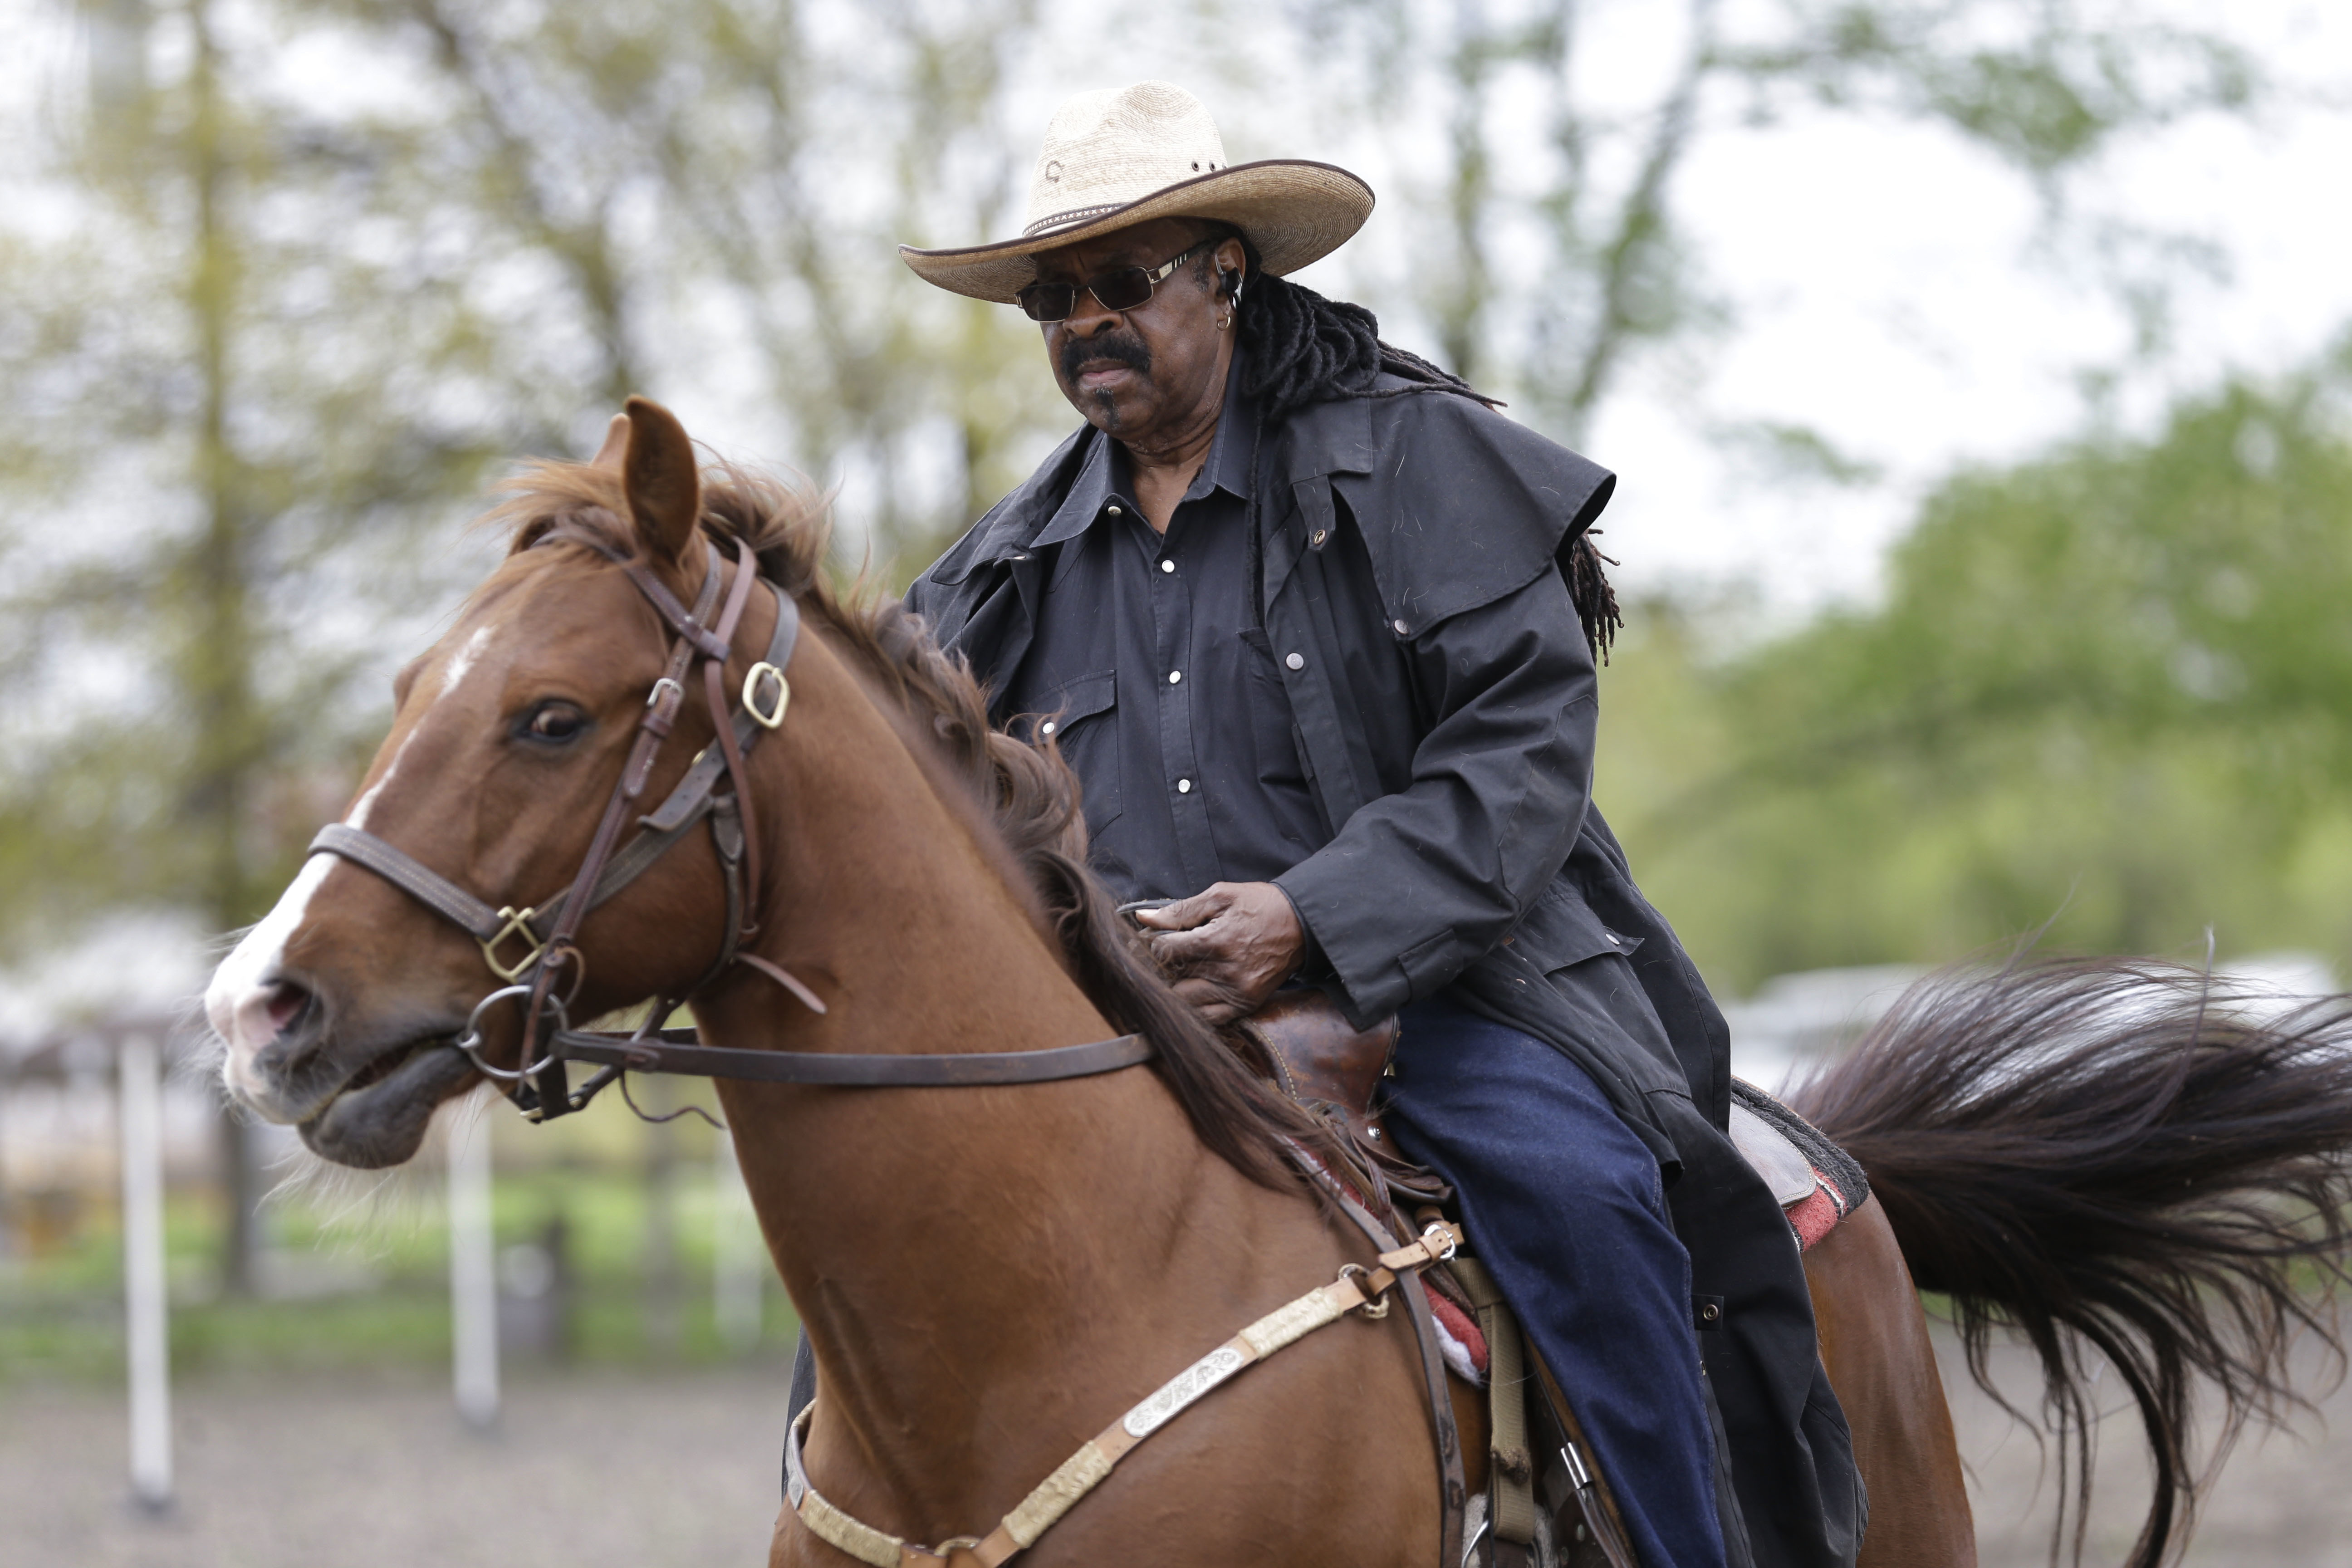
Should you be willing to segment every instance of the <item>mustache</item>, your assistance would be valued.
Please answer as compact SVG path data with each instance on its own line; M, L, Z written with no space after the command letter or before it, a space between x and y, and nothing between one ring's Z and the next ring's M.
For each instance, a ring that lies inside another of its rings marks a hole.
M1139 336L1124 331L1086 340L1074 339L1065 343L1059 357L1064 383L1075 383L1081 366L1090 362L1112 361L1125 365L1141 374L1149 375L1152 362L1150 351Z

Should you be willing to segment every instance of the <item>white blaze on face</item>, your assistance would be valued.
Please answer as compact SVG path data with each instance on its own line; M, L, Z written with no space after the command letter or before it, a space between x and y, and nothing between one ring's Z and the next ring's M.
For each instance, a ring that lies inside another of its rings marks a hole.
M452 659L444 673L438 695L446 696L458 686L471 668L490 638L492 627L484 625L474 632Z
M212 1026L227 1046L222 1068L225 1084L236 1097L268 1115L272 1101L267 1086L250 1073L253 1058L278 1032L269 1008L286 943L303 922L310 900L335 866L334 857L318 854L309 860L268 914L250 930L216 971L205 995L205 1010Z
M222 1078L232 1094L268 1118L273 1113L269 1085L251 1071L253 1059L277 1036L279 1026L270 1012L286 944L301 926L311 897L337 863L333 855L312 855L269 913L250 931L217 969L205 994L205 1011L213 1027L226 1044ZM373 806L393 779L423 725L411 728L381 776L355 802L346 819L350 826L364 829ZM452 665L453 676L478 651L487 631L477 633ZM443 695L452 682L444 680Z
M377 799L397 773L406 752L415 742L421 730L421 725L412 728L394 752L393 759L381 777L362 793L344 819L348 826L360 829L365 829L370 812Z

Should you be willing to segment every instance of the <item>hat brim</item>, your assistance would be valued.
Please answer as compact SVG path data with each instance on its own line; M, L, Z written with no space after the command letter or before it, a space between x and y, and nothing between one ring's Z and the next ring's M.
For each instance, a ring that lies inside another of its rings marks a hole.
M981 246L946 249L898 248L905 264L929 282L959 294L1002 303L1016 303L1018 290L1035 279L1035 255L1161 217L1194 217L1226 222L1239 228L1257 252L1264 271L1278 276L1301 268L1339 247L1360 229L1374 207L1374 195L1364 180L1334 165L1298 160L1269 160L1235 165L1162 188L1137 201L1082 215L1035 234Z

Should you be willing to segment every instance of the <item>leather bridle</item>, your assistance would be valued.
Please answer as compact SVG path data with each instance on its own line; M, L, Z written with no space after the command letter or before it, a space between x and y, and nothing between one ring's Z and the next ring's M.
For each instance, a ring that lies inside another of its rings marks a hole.
M693 1030L655 1026L739 962L758 970L820 1014L825 1003L786 970L741 948L760 929L758 911L747 906L761 889L760 846L746 762L762 736L781 727L791 695L785 673L798 641L801 616L793 596L760 577L751 546L739 539L738 574L714 624L723 574L720 552L706 538L707 574L690 609L646 566L583 528L558 523L530 547L560 541L585 545L621 568L673 632L663 675L653 683L626 761L587 851L568 889L540 906L495 908L374 834L341 822L320 829L308 852L331 854L373 871L474 937L492 973L505 984L476 1004L464 1031L450 1042L534 1121L575 1112L628 1070L840 1087L935 1087L1031 1083L1090 1076L1143 1063L1155 1051L1138 1035L1045 1050L950 1054L797 1053L703 1047ZM585 976L576 935L590 912L618 894L702 822L708 821L725 882L726 930L718 957L677 996L656 996L644 1026L631 1035L571 1029L566 1009ZM696 665L716 737L657 807L638 816L636 836L620 843L682 706ZM734 637L755 580L771 592L778 615L768 646L731 703L723 680ZM525 1005L521 1051L512 1069L482 1059L480 1023L488 1009L520 998ZM568 1061L601 1065L576 1090L569 1084Z

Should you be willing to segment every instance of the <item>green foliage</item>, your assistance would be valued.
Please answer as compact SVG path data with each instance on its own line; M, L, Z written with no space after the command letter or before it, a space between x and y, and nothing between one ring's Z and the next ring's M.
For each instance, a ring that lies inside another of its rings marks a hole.
M256 918L286 880L317 822L339 811L385 721L384 682L485 561L457 528L504 461L586 448L626 395L697 390L714 365L779 421L778 446L827 478L845 468L873 478L869 541L899 577L1010 484L1043 423L1067 416L1012 313L940 295L892 259L898 238L967 237L1005 193L1016 151L990 127L1005 58L1029 26L1029 0L898 16L896 29L816 40L796 0L710 0L670 10L614 3L542 7L285 0L247 15L205 0L105 0L87 16L88 79L50 81L50 112L18 122L0 183L51 221L0 221L0 289L23 305L0 322L0 948L24 948L122 904L191 906L222 930ZM961 481L909 490L914 451L947 424ZM318 79L361 58L383 91L345 97Z
M1645 8L1653 33L1673 33L1673 55L1653 82L1593 58L1590 8L1573 0L1418 7L1391 0L1297 0L1308 35L1360 66L1326 78L1344 84L1351 111L1423 141L1432 117L1444 121L1449 155L1423 202L1428 216L1412 290L1452 369L1521 401L1525 414L1575 445L1643 353L1691 346L1727 325L1730 311L1685 237L1675 182L1703 142L1733 118L1750 126L1824 111L1937 128L2030 181L2042 200L2051 254L2078 252L2134 318L2143 347L2161 341L2171 287L2214 259L2191 240L2071 212L2073 185L2095 170L2098 156L2132 133L2202 112L2242 112L2262 100L2264 86L2250 59L2224 37L2138 19L2127 7L2010 0L1775 0L1737 7L1708 0Z
M2274 387L2239 382L2179 407L2154 439L2095 437L2011 469L1963 473L1937 490L1890 561L1885 600L1717 659L1695 643L1703 611L1652 608L1610 678L1601 791L1655 898L1685 927L1704 963L1735 988L1784 969L1956 955L2055 921L2054 942L2110 952L2193 949L2210 923L2226 952L2293 946L2352 952L2352 351Z
M2208 109L2243 109L2259 95L2259 74L2244 52L2224 39L2094 5L2065 3L2032 6L1909 0L1864 4L1836 0L1828 5L1785 4L1776 31L1728 38L1720 54L1761 93L1790 88L1811 100L1843 107L1874 103L1941 121L2022 169L2045 176L2082 163L2122 132Z
M790 460L829 480L847 468L872 484L871 510L860 520L881 555L915 554L970 521L977 496L1001 494L1005 448L1066 417L1016 317L932 290L895 261L898 243L961 243L997 220L1026 153L994 123L1008 63L1034 27L1033 0L993 0L945 9L889 3L848 13L795 0L709 0L663 8L604 0L544 8L406 0L387 11L361 10L389 50L421 54L436 85L454 93L454 110L433 128L430 150L448 192L514 247L551 263L563 285L557 324L584 331L595 353L591 406L611 410L628 394L723 376L782 424ZM947 420L965 482L944 495L916 492L905 481L916 453ZM1013 386L1001 374L1009 360L1031 373Z

